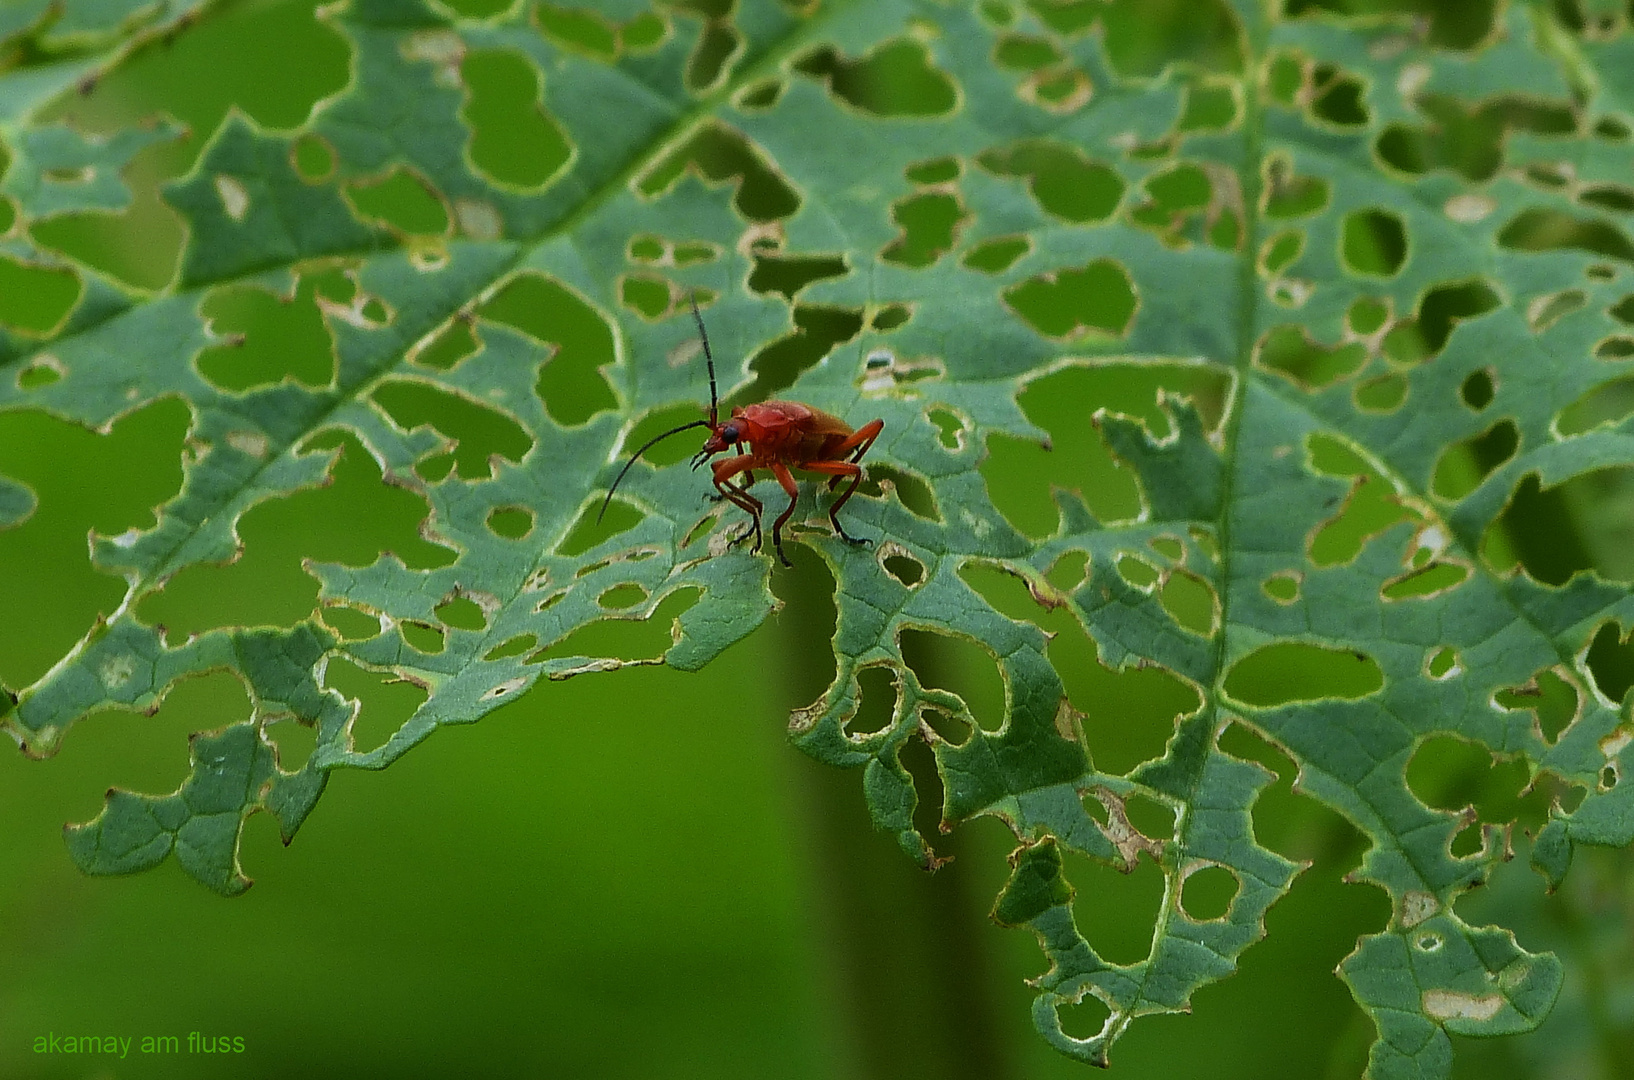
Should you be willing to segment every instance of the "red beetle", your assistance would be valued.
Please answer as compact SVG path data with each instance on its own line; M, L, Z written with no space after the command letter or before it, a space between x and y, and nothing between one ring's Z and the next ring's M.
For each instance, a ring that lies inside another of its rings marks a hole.
M857 464L883 429L883 420L876 419L855 430L838 418L800 402L773 400L732 409L730 420L719 422L717 389L712 355L702 317L693 298L692 311L706 357L711 389L710 419L689 422L652 438L631 455L609 490L598 517L599 522L624 476L645 451L669 436L694 427L709 427L711 434L691 463L694 469L712 457L735 447L737 455L712 462L713 482L721 496L750 513L751 525L734 543L754 532L756 553L762 547L761 516L765 505L750 493L756 468L770 471L790 497L789 505L773 523L773 541L783 565L792 566L782 549L781 530L793 512L798 492L791 468L829 475L831 491L846 476L851 483L828 510L836 534L853 545L870 542L846 533L836 514L856 491L864 470Z

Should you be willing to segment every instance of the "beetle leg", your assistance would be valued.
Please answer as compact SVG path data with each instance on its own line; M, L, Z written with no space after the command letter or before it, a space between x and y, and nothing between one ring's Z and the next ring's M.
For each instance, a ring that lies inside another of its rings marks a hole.
M836 484L847 476L851 477L851 483L844 492L830 507L829 515L836 534L849 543L859 545L872 543L865 538L853 537L845 531L838 520L837 513L855 491L862 477L862 468L852 462L842 461L815 461L806 463L802 468L814 472L831 474L833 478L829 483Z
M883 419L875 419L854 432L834 448L831 455L832 460L844 459L849 451L851 463L858 463L884 428ZM837 474L829 483L829 489L833 490L844 474ZM839 503L845 501L844 496Z
M752 480L751 469L754 463L753 455L741 455L733 458L718 460L712 464L713 481L721 497L729 500L750 514L750 527L731 544L739 543L752 532L755 537L754 553L761 549L761 527L760 520L764 507L762 502L749 493L747 483L733 484L732 479L739 474L745 474Z
M793 567L783 550L781 540L781 529L793 513L797 499L798 491L795 480L785 464L780 461L773 461L769 467L778 481L790 497L789 505L775 521L773 528L773 540L780 559L785 566Z

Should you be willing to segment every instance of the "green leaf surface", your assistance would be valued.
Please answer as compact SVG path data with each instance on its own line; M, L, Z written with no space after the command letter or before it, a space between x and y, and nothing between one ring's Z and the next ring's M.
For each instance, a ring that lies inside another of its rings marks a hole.
M1266 738L1298 764L1300 790L1345 815L1370 843L1355 877L1389 893L1393 914L1340 968L1377 1027L1372 1077L1447 1076L1454 1035L1530 1031L1555 1002L1562 966L1453 909L1510 852L1506 830L1486 825L1475 852L1453 854L1474 813L1427 806L1408 786L1408 762L1432 736L1452 736L1524 762L1534 781L1584 793L1571 811L1557 800L1531 858L1557 884L1578 845L1634 840L1629 722L1595 684L1585 653L1602 624L1634 625L1629 589L1588 573L1550 584L1501 559L1503 515L1518 491L1634 463L1634 432L1616 395L1626 286L1634 35L1572 32L1545 8L1516 4L1468 51L1437 49L1419 22L1286 16L1247 0L1209 13L1227 31L1214 60L1118 69L1098 5L1036 0L1000 26L987 6L913 1L742 5L732 20L704 20L681 8L522 6L489 20L459 20L430 5L354 0L323 15L352 49L351 83L290 132L230 114L164 197L188 229L176 279L148 294L35 244L28 228L55 215L122 209L126 163L180 130L164 120L101 138L40 118L49 102L156 29L135 6L12 20L52 61L0 70L12 227L0 256L23 273L72 275L72 299L0 317L0 409L42 409L101 431L154 400L180 398L191 412L180 487L148 527L93 537L91 560L127 593L0 721L35 756L53 753L75 720L103 708L152 709L180 678L228 669L246 686L253 712L193 741L191 777L173 794L111 793L99 818L67 830L71 857L90 873L132 873L168 857L223 894L248 887L236 857L243 820L265 809L290 840L337 768L384 768L443 725L470 723L546 681L649 662L699 669L774 611L772 552L732 543L742 516L685 469L636 464L620 484L610 527L590 524L627 454L709 390L686 296L700 299L728 404L782 396L884 431L865 459L874 483L841 512L862 547L832 535L826 489L803 484L787 538L820 554L835 582L834 683L789 723L794 743L824 763L859 769L873 820L928 870L939 858L913 822L920 795L901 755L913 739L930 744L942 783L944 828L987 814L1010 825L1020 843L994 918L1038 935L1050 967L1037 981L1036 1026L1062 1052L1096 1065L1138 1016L1188 1010L1195 991L1230 974L1301 867L1256 840L1252 811L1271 774L1219 746L1234 725ZM245 513L330 480L338 432L360 441L388 484L419 498L440 566L385 551L366 565L311 561L322 610L289 626L220 626L187 638L143 618L143 603L188 569L238 559ZM1017 395L1073 369L1127 373L1161 389L1139 410L1087 398L1076 414L1139 488L1134 514L1090 486L1057 491L1054 527L1027 532L979 470L996 437L1047 443ZM1158 756L1124 773L1102 770L1037 623L1001 612L972 573L1017 578L1040 607L1070 611L1110 669L1158 667L1196 695ZM1147 958L1129 965L1103 960L1074 921L1067 852L1126 870L1149 858L1166 878ZM245 296L315 309L326 347L316 372L262 372L218 305ZM974 641L1004 683L1003 722L984 728L959 695L926 683L902 655L905 631ZM425 699L382 744L359 745L356 706L328 680L341 661L413 685ZM674 621L662 655L578 654L575 631L663 614ZM1573 688L1576 712L1546 737L1535 708L1502 705L1503 694L1535 695L1544 672ZM1190 915L1184 885L1202 870L1227 871L1236 887L1223 915ZM395 177L436 206L419 218L364 210L364 192ZM869 670L895 687L888 724L852 731ZM267 731L280 722L317 732L307 761L286 769ZM1067 1035L1058 1012L1090 994L1107 1007L1099 1033ZM33 512L29 489L0 477L0 529ZM480 459L454 415L516 444ZM1133 823L1135 801L1163 807L1173 826ZM514 128L532 156L492 150ZM341 607L372 629L338 634ZM441 402L424 423L409 401Z

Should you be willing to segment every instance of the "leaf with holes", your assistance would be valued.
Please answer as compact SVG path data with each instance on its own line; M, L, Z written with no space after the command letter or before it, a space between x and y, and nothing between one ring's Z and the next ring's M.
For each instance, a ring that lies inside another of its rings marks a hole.
M5 23L9 231L0 267L41 302L2 315L0 409L43 409L98 429L161 397L191 409L182 485L149 528L93 538L92 561L127 593L46 676L6 697L0 720L30 755L52 754L76 719L101 708L152 709L179 678L225 668L248 688L253 715L194 742L192 775L174 794L111 793L100 817L68 832L72 857L93 874L143 870L172 854L197 879L227 894L247 887L236 856L244 818L265 809L292 838L337 769L386 767L442 725L469 723L546 681L646 662L699 669L771 612L772 553L733 542L740 516L682 472L635 463L601 526L595 513L631 449L696 414L708 385L687 299L708 319L727 405L783 396L882 430L844 524L871 547L834 536L822 487L803 485L786 538L818 552L836 581L835 682L790 721L793 741L822 762L859 769L873 819L927 869L939 860L913 822L919 794L900 754L915 739L935 751L946 827L992 814L1019 839L995 919L1036 932L1047 954L1034 1019L1059 1050L1096 1065L1136 1017L1186 1009L1198 988L1229 975L1300 867L1256 841L1251 813L1270 773L1220 748L1233 726L1266 738L1298 764L1300 788L1355 823L1371 845L1355 875L1390 894L1390 925L1362 940L1340 972L1378 1027L1373 1077L1446 1076L1453 1034L1531 1030L1553 1005L1562 966L1453 909L1511 848L1496 824L1454 854L1474 812L1429 806L1408 787L1408 762L1435 736L1523 761L1532 784L1560 791L1530 855L1558 883L1577 844L1626 845L1634 835L1631 729L1591 672L1590 645L1634 625L1628 589L1549 556L1547 508L1574 505L1602 550L1618 535L1580 485L1624 483L1631 465L1629 184L1634 37L1619 14L1568 26L1559 10L1514 5L1464 39L1436 19L1343 21L1305 3L1296 19L1252 0L1193 5L1214 38L1177 36L1168 54L1110 60L1119 8L1082 2L749 4L705 18L688 7L525 5L481 21L398 0L355 0L322 11L352 52L351 81L287 133L231 113L164 197L188 229L174 281L148 293L38 245L31 229L54 216L123 205L122 163L179 130L165 123L96 138L50 116L52 100L126 53L53 64L51 13ZM386 483L420 498L434 561L311 562L322 609L287 626L221 626L178 640L140 614L185 569L239 557L238 520L254 506L326 483L348 438L368 449ZM1160 668L1190 695L1157 755L1125 771L1102 768L1036 619L1005 615L977 581L994 572L1022 581L1039 608L1069 611L1109 669ZM1127 506L1080 476L1039 528L1001 511L980 467L1002 438L1047 442L1017 395L1071 370L1120 378L1065 403L1139 488ZM1074 922L1068 854L1127 870L1146 857L1167 883L1147 957L1131 964L1104 960ZM903 659L904 634L975 641L1001 672L1005 714L989 726ZM337 663L391 675L423 692L414 714L378 746L358 745L355 708L329 681ZM577 654L576 630L660 614L675 621L662 657ZM313 727L318 745L302 767L285 769L267 732L278 722ZM1066 1035L1058 1011L1091 995L1108 1010L1098 1033ZM895 693L887 724L854 731L864 681ZM29 517L33 493L0 478L0 528ZM1137 800L1168 811L1162 827L1130 812ZM1194 878L1225 898L1189 907Z

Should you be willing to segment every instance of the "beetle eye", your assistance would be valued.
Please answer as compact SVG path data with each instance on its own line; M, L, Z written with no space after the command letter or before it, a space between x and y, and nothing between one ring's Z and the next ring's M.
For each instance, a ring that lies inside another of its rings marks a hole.
M740 437L738 430L735 426L729 425L723 428L721 432L721 437L724 443L735 443L739 441Z

